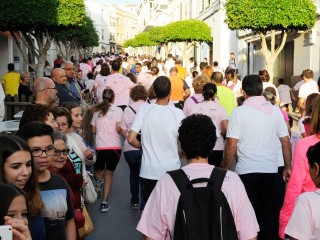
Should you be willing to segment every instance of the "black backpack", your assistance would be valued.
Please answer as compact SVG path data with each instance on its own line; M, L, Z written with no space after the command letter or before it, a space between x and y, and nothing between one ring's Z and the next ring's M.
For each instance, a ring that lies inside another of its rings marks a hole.
M190 180L182 169L168 172L177 186L181 194L178 203L175 222L174 233L174 240L234 240L238 238L233 216L226 198L221 189L222 184L224 180L227 171L216 167L212 171L210 178L201 178ZM194 183L208 182L207 187L193 187Z

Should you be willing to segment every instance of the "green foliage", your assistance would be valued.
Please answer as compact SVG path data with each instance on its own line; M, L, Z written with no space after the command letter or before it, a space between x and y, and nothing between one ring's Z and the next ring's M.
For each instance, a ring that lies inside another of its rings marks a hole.
M174 22L160 27L156 27L152 28L149 32L144 32L139 34L134 38L126 41L123 46L125 47L132 46L130 47L151 46L158 45L159 43L178 42L185 42L198 41L211 42L212 40L210 27L202 21L193 19L191 20L186 20Z
M73 47L80 48L85 48L97 46L99 45L99 37L97 33L92 20L90 17L86 16L81 24L81 26L77 26L65 28L61 29L53 34L53 37L56 41L65 43L66 42L72 42L76 45Z
M123 46L125 47L129 47L129 46L133 47L150 46L154 46L158 44L158 43L152 40L150 36L150 32L143 32L139 34L134 38L130 39L124 42Z
M0 30L27 31L35 27L40 28L55 28L61 26L80 25L85 15L85 6L83 0L10 0L0 0Z
M250 29L256 31L281 30L306 30L311 28L314 26L316 18L315 6L311 0L239 0L228 0L225 4L227 17L225 21L230 29Z
M164 37L164 41L167 42L178 42L193 41L208 42L212 42L211 31L210 27L205 23L203 21L199 20L191 19L193 20L186 20L174 22L166 25L164 30L165 32Z

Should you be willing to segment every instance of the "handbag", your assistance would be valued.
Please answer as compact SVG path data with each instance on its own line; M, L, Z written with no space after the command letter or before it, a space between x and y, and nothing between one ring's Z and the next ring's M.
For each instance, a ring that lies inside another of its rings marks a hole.
M87 210L86 207L84 207L82 213L83 214L85 219L85 223L83 227L78 230L79 231L79 235L81 239L87 236L91 233L92 233L93 229L94 229L93 224L93 223Z
M83 196L85 203L89 203L90 204L94 203L97 199L97 194L94 187L93 183L91 179L87 173L86 173L82 175L84 175L84 179L87 184L84 188L83 191Z

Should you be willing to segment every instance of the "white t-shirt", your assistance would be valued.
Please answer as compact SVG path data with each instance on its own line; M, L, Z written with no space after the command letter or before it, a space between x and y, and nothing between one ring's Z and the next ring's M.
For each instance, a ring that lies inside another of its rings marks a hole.
M279 93L280 99L280 107L286 104L291 104L292 102L290 92L290 87L287 85L282 84L278 86L277 89Z
M137 79L139 84L141 84L148 90L151 86L156 78L157 77L153 77L151 74L147 73L142 73L142 72L138 75L138 79Z
M274 106L265 100L264 97L258 96L260 97L251 97L246 100L243 105L234 109L231 114L228 124L227 137L230 138L238 139L237 147L238 161L236 168L236 172L239 174L256 173L275 173L278 171L277 152L277 144L275 144L278 139L282 137L288 136L288 129L283 116L278 106Z
M106 115L104 116L99 115L100 112L95 112L92 119L91 124L92 125L96 127L96 150L119 149L121 149L120 135L119 134L116 130L116 123L120 123L123 113L122 109L118 107L112 105L109 109Z
M315 93L319 93L318 88L317 82L313 80L306 82L303 84L301 86L299 90L299 98L307 98L310 94Z
M140 173L140 177L148 179L158 180L162 176L168 171L178 169L180 168L180 161L178 153L178 147L177 143L178 129L180 126L182 120L185 116L181 110L170 105L164 106L156 104L147 104L142 106L136 116L132 124L131 129L137 133L141 130L142 140L142 148L143 152Z
M152 239L163 240L172 240L170 236L174 237L175 214L177 210L178 201L180 196L180 193L176 185L168 173L164 175L157 183L147 202L140 220L136 229ZM242 240L247 240L256 237L259 230L259 228L253 208L249 200L243 184L238 175L233 172L228 171L221 188L229 204L234 220L239 239ZM198 178L209 178L214 167L211 165L203 163L191 163L182 168L190 180ZM202 183L193 185L196 187L203 187L205 183Z
M224 150L224 139L221 133L221 128L220 130L221 122L228 119L227 113L224 107L222 107L219 103L212 101L205 101L200 103L193 106L191 112L191 114L199 113L202 114L209 116L212 120L214 124L216 127L217 139L213 150Z
M166 74L169 78L170 74L170 69L173 67L175 67L175 61L172 59L167 59L165 63L164 67L166 71Z
M89 79L85 81L85 83L86 89L87 89L91 92L95 83L95 80L91 79Z
M235 96L235 101L237 98L237 97L241 96L241 94L242 84L240 80L239 81L238 79L236 84L233 83L233 81L229 81L227 85L227 87L231 87L233 84L232 90Z
M302 80L298 82L294 85L293 89L294 87L294 91L295 89L296 91L300 89L301 85L305 83L305 82L306 81Z
M130 93L131 88L134 86L134 83L127 77L119 73L114 73L108 76L107 75L106 86L111 88L114 91L115 95L115 99L113 104L116 106L125 105L129 105Z
M296 239L303 240L319 240L320 238L320 190L315 191L317 192L310 192L302 193L296 200L295 206L292 214L287 226L284 233Z

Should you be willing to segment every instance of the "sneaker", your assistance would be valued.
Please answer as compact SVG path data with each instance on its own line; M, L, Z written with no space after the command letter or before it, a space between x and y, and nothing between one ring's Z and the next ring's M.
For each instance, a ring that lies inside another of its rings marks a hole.
M132 203L131 205L131 209L134 210L138 210L139 208L139 204L135 203Z
M108 212L108 211L110 208L109 204L106 202L102 202L101 205L100 211L103 212Z

